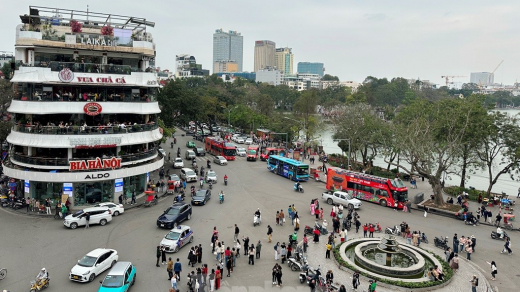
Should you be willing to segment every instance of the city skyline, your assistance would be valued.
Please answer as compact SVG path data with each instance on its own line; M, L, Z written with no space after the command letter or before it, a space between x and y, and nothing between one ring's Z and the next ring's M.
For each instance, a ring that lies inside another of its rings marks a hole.
M175 55L187 53L196 56L198 62L205 68L212 69L212 35L217 28L239 31L244 38L243 57L243 71L254 71L254 41L266 39L271 40L279 47L289 47L293 49L295 62L318 62L326 64L326 74L336 75L342 80L352 80L361 82L368 76L391 79L395 77L418 78L442 85L446 82L441 75L467 76L452 81L457 82L470 82L470 72L492 72L500 61L505 61L495 73L494 80L498 83L512 84L519 78L517 68L520 64L520 56L516 52L518 42L514 36L520 25L516 20L516 15L520 10L520 3L513 1L503 1L498 4L482 1L474 1L471 6L464 3L443 1L429 2L400 1L398 5L381 1L377 4L348 1L330 1L325 3L306 0L296 7L287 3L278 3L274 11L246 2L236 3L229 1L194 3L182 3L183 10L176 9L182 2L163 3L159 9L155 6L143 6L140 2L128 0L123 7L96 0L89 1L89 11L125 15L130 15L155 20L156 26L150 29L158 48L156 62L162 69L175 70ZM0 44L0 51L14 52L15 31L8 23L19 23L19 16L28 13L28 6L36 3L26 0L11 3L0 27L4 40ZM86 5L56 0L49 0L46 6L71 9L86 10ZM198 22L194 25L191 16L181 11L197 11ZM224 18L218 11L224 11L233 17ZM263 16L269 13L269 20Z

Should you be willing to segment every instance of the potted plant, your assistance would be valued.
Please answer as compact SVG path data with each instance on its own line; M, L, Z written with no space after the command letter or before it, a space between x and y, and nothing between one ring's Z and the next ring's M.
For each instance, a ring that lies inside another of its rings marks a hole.
M82 24L79 22L75 20L71 20L70 23L71 31L74 33L81 33L82 31Z

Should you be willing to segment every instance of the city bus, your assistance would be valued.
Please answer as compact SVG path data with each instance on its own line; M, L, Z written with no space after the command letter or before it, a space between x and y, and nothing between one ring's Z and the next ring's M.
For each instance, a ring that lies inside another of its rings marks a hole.
M408 199L408 193L407 188L404 184L401 179L397 178L393 179L379 177L362 173L355 172L335 167L329 167L327 171L327 177L326 188L331 191L335 191L339 190L346 191L354 197L358 199L380 204L381 206L394 207L397 202L397 209L402 209Z
M236 152L236 147L233 143L229 143L222 139L217 137L206 137L205 142L205 151L212 154L216 156L222 156L226 158L226 160L230 161L235 160Z
M260 155L260 159L263 161L267 161L270 155L277 155L283 153L285 153L285 149L284 148L276 147L265 147Z
M309 165L304 163L300 161L277 155L270 155L268 159L268 169L272 172L287 178L294 181L307 181L309 177Z
M258 158L259 152L258 154L259 148L259 146L253 145L254 146L249 146L246 153L247 159L247 161L256 161Z

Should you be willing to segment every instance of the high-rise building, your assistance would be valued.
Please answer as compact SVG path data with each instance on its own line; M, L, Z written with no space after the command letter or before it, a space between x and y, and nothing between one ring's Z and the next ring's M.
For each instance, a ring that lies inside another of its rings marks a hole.
M17 67L11 80L14 90L13 98L8 109L13 117L14 125L7 139L9 146L8 156L3 160L3 171L10 179L10 186L17 197L32 198L42 202L47 199L58 200L67 199L74 208L104 202L117 202L120 195L129 197L141 194L146 190L149 174L164 165L164 157L159 150L162 131L157 122L158 115L161 111L156 97L159 86L156 72L150 65L155 57L155 45L148 29L156 24L141 18L119 15L111 20L113 35L102 34L102 25L112 14L30 6L29 14L23 13L20 17L22 23L16 26L15 55ZM82 23L85 34L70 34L74 22ZM53 37L42 33L46 20L53 22ZM63 14L56 18L56 11Z
M278 70L282 72L282 74L288 75L292 75L293 73L293 62L294 56L292 52L292 48L284 47L286 48L277 48L275 54L275 64Z
M305 73L312 74L316 74L320 76L321 77L323 77L325 69L323 63L309 62L299 62L298 65L297 72L301 74L307 74Z
M260 40L255 42L254 57L254 71L256 72L262 69L268 68L272 68L276 66L275 59L275 52L276 46L274 42L267 40Z
M494 83L494 74L490 72L472 72L470 75L470 82L478 85L482 85L485 86L490 85Z
M213 73L228 73L239 72L238 68L238 64L236 61L230 60L226 60L224 61L218 61L214 63L213 68Z
M225 32L221 29L217 29L213 35L213 65L217 62L224 61L235 61L238 66L238 72L243 72L243 36L236 31Z

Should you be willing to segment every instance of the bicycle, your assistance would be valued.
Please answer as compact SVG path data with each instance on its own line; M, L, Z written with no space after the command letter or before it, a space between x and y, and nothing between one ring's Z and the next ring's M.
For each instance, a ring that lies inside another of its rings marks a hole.
M7 273L7 269L3 268L1 269L0 270L0 280L4 279L6 277Z

